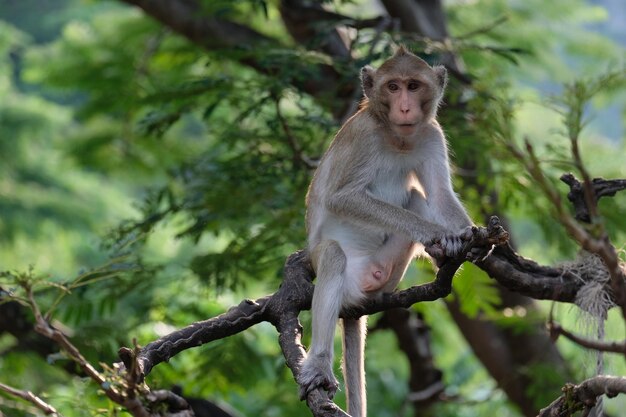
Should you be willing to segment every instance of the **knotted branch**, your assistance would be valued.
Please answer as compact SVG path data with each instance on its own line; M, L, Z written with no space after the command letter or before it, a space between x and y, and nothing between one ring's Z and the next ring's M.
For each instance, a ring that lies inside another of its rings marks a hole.
M574 207L575 211L575 218L580 221L589 223L591 220L588 207L585 200L583 184L571 173L566 173L559 178L570 187L570 191L567 196ZM591 185L596 201L605 196L613 196L619 191L626 189L626 179L606 180L602 178L593 178Z

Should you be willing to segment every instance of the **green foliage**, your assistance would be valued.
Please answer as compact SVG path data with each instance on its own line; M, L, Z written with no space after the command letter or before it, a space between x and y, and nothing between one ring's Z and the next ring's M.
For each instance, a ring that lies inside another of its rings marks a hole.
M528 368L525 372L529 378L537 382L529 387L528 394L530 398L533 398L534 404L538 409L542 408L554 401L554 392L551 392L550 388L561 383L553 368L546 364L534 364Z
M494 286L492 280L487 275L472 264L465 264L463 268L456 276L453 284L454 288L454 294L460 304L462 312L468 316L474 318L480 313L493 314L500 300L497 288Z

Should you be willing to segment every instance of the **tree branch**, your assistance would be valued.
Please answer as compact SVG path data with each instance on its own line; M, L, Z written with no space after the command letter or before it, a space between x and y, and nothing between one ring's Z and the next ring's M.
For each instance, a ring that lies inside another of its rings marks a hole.
M244 46L261 42L275 43L275 40L264 35L246 26L222 19L215 18L203 10L201 3L195 0L176 1L164 0L121 0L127 3L139 7L146 13L199 46L209 49L234 48L239 48Z
M313 290L312 282L314 275L307 251L297 251L287 259L284 270L284 281L277 293L254 300L245 300L221 315L186 327L161 338L140 349L136 358L139 368L139 378L144 379L154 366L169 359L184 350L235 334L263 321L271 322L279 331L279 342L288 366L297 380L305 353L305 349L301 342L302 330L298 317L300 311L310 309ZM534 298L573 302L579 288L586 284L581 279L560 268L541 266L516 254L507 244L508 234L500 225L497 218L493 217L487 227L475 228L473 238L466 243L460 255L445 262L439 270L434 281L369 300L362 305L342 311L341 317L354 318L375 313L397 307L408 307L418 302L436 300L450 294L452 278L464 259L472 260L503 285L513 291L519 292ZM320 390L314 390L308 396L307 403L315 416L347 416ZM121 348L119 354L128 369L134 358L131 349Z
M277 293L254 300L245 300L221 315L186 327L154 341L138 351L136 360L139 367L138 378L143 380L154 366L169 359L184 350L235 334L263 321L271 322L279 331L279 342L288 366L297 380L305 353L305 349L301 342L302 330L298 317L300 311L310 309L313 290L312 282L314 275L307 251L297 251L288 258L285 265L283 283ZM497 217L492 217L488 226L476 228L470 241L466 242L460 255L445 262L439 270L434 281L369 300L362 305L342 311L341 316L353 318L372 314L395 307L408 307L418 302L436 300L450 294L452 278L464 259L472 260L506 288L539 299L549 299L573 303L577 292L586 282L561 268L542 266L515 253L507 243L508 233L500 226ZM307 403L315 416L348 416L320 390L314 390L308 396ZM131 349L121 348L118 354L128 369L135 357Z
M127 409L130 414L136 417L153 417L157 416L172 417L194 417L193 412L181 398L184 407L175 409L172 414L167 410L160 414L151 414L147 407L137 394L140 390L136 387L137 375L137 364L133 361L126 367L132 371L126 375L126 380L119 380L120 384L115 384L112 378L108 378L87 361L78 349L72 343L65 334L51 325L44 317L35 299L32 286L28 283L21 284L26 292L28 304L32 311L35 318L35 331L57 343L61 348L81 369L92 381L96 382L108 398ZM27 397L22 397L18 391L16 395L29 400L39 407L48 405L30 393L26 393ZM127 387L123 392L119 387ZM158 395L154 400L159 401Z
M561 268L556 267L542 266L531 260L518 255L508 244L496 248L490 256L475 263L489 275L507 289L535 299L550 300L573 303L578 290L584 283L573 274Z
M300 0L282 0L279 5L279 9L281 16L286 28L294 39L298 42L304 45L315 49L320 50L333 57L346 59L350 59L350 50L338 32L335 26L342 21L349 22L351 19L325 10L320 3ZM322 25L322 23L332 23L332 25Z
M599 340L583 338L568 331L558 324L551 321L548 324L548 329L552 338L556 341L557 338L562 335L571 341L585 348L605 352L617 353L622 354L626 354L626 342L606 342Z
M575 218L580 221L589 223L591 219L585 199L583 186L577 178L571 173L566 173L559 178L570 187L570 191L567 196L569 201L573 204L575 211ZM626 189L626 179L606 180L602 178L594 178L592 181L593 190L597 200L605 196L613 196L619 191Z
M608 376L597 376L586 380L578 385L568 384L564 386L562 390L564 394L547 407L541 410L538 417L560 417L571 416L576 412L582 410L589 410L595 405L599 396L604 395L610 398L614 397L620 393L626 393L626 378L622 377Z
M293 326L295 322L284 319L291 313L296 318L300 311L310 309L314 288L312 282L314 275L308 253L303 250L294 253L286 260L283 283L277 293L254 300L244 300L239 305L216 317L201 322L197 322L163 337L141 349L138 355L138 360L144 377L148 375L153 366L169 359L183 350L236 334L265 320L275 325L281 331L288 321ZM477 228L471 241L466 243L462 252L455 259L450 259L439 269L435 281L388 294L369 300L362 305L342 311L341 317L355 318L376 313L395 307L409 307L418 302L435 300L448 295L451 290L451 282L455 272L462 263L466 255L474 248L500 244L508 238L508 233L501 228L496 218L489 228ZM132 364L127 360L132 357L130 348L122 348L119 353L121 358L127 367Z
M266 311L267 305L273 295L255 300L244 300L239 305L216 317L203 321L197 322L163 337L141 349L137 358L142 379L149 374L153 366L167 360L184 350L204 344L236 334L254 325L267 320ZM118 352L127 369L130 365L129 359L133 357L129 348L121 348Z
M255 300L245 300L221 315L211 319L195 323L161 338L147 345L135 356L133 349L121 348L119 354L127 369L132 369L136 360L138 368L138 378L142 381L157 364L168 360L181 351L238 333L262 321L268 321L276 327L279 333L279 342L288 366L297 380L300 370L300 366L305 356L305 350L301 343L302 329L298 319L300 311L310 309L313 292L312 280L314 276L308 253L304 251L298 251L288 258L285 265L283 283L277 293ZM480 247L487 248L506 241L508 234L494 218L488 228L476 228L472 240L466 243L461 254L456 258L447 260L438 271L436 279L432 282L390 294L385 294L362 305L342 312L341 317L359 317L366 314L372 314L394 307L408 307L417 302L424 301L432 301L448 295L451 291L451 283L455 272L472 249ZM307 403L315 416L348 416L328 399L326 394L320 390L314 390L308 396Z
M47 415L50 415L58 417L63 417L55 408L48 404L39 397L29 391L19 390L4 384L0 383L0 390L1 390L13 396L21 398L29 402L42 411Z

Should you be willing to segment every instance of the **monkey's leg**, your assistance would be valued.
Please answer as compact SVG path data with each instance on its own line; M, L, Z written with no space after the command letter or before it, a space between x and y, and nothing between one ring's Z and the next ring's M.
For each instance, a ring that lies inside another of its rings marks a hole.
M348 414L353 417L366 417L367 412L366 401L364 358L364 353L367 319L367 315L356 320L352 319L343 319L343 369L348 409Z
M300 385L300 397L304 400L310 391L320 387L328 392L329 398L333 399L339 384L332 371L333 357L333 344L336 325L342 303L343 283L346 266L346 256L337 242L331 240L322 242L313 250L316 256L317 274L317 281L314 291L312 306L312 337L310 349L302 365L298 381Z
M387 261L391 266L390 277L382 289L381 293L390 293L394 291L399 283L402 279L412 259L414 259L417 253L418 247L411 240L396 234L391 237L387 244L389 247L382 253L390 259ZM377 256L381 256L380 251Z
M390 279L387 285L382 289L381 294L388 293L392 293L396 288L401 280L402 280L411 261L414 259L413 252L409 255L402 259L398 259L398 261L394 264L394 268Z

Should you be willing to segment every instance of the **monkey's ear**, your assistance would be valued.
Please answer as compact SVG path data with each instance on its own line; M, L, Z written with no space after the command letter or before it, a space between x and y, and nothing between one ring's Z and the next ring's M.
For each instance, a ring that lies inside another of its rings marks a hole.
M448 77L446 68L442 65L438 65L433 67L433 69L437 77L438 82L440 87L441 87L442 91L444 90L446 86L448 81Z
M374 85L374 76L376 71L372 66L367 65L361 69L361 80L363 92L366 97L370 98Z

